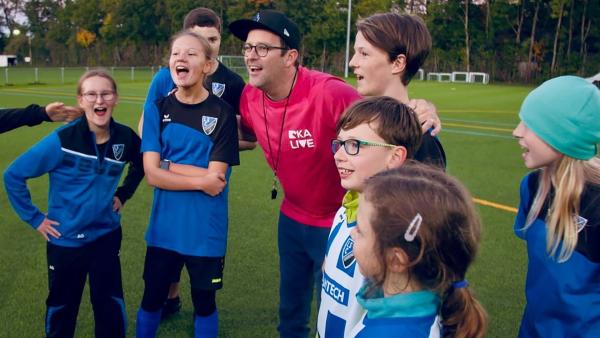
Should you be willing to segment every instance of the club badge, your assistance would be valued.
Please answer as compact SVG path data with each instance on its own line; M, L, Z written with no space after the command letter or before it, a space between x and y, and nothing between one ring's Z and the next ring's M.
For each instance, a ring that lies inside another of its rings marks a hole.
M210 135L215 129L217 124L218 119L214 117L208 116L202 116L202 128L206 135Z
M113 144L112 147L114 157L116 160L120 160L124 152L124 144Z
M342 262L344 268L349 268L355 261L355 257L353 251L353 245L354 243L351 237L348 237L342 248L341 254L341 258Z
M575 215L575 223L577 227L577 231L578 233L582 231L587 224L589 220L581 216L577 215L576 217Z
M212 93L218 97L221 98L225 90L226 85L222 83L214 82L212 84Z

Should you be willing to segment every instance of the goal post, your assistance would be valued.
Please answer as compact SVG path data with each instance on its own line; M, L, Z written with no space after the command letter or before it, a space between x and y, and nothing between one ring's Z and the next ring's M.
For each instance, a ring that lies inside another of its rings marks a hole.
M243 56L233 55L223 55L219 56L219 61L228 68L242 76L248 75L247 74L247 70L244 62L244 58Z
M474 83L489 84L489 74L482 72L474 72L454 71L450 73L432 72L427 73L425 78L429 81L445 82L458 83Z
M468 82L471 83L477 83L488 84L489 82L489 75L488 73L478 72L470 72L468 76Z

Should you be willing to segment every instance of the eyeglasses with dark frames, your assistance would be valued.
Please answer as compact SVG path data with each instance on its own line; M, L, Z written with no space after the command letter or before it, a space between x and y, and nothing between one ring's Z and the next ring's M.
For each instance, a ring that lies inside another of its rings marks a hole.
M283 50L289 50L289 48L285 47L271 46L263 43L259 43L255 45L252 45L247 43L243 45L242 50L242 54L245 56L249 56L251 53L253 48L255 50L256 54L260 57L266 57L270 50L274 49Z
M343 140L333 139L331 142L331 150L334 155L342 146L344 148L345 152L349 155L353 156L358 154L361 146L368 146L391 147L396 147L397 145L390 144L384 143L367 141L354 139L349 139L342 141Z
M114 100L116 95L115 96L115 92L103 92L99 93L93 92L87 92L82 94L83 98L87 101L91 103L97 101L98 96L100 96L101 97L103 101L105 101L109 102Z

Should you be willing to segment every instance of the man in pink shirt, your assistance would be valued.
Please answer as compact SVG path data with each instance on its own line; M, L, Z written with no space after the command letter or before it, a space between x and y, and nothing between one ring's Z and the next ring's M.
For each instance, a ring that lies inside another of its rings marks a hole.
M249 75L249 84L243 90L240 102L241 126L243 133L255 135L274 174L271 198L276 199L279 183L286 194L281 205L278 229L278 242L280 261L280 280L279 331L281 337L307 337L309 330L307 326L314 287L319 292L322 277L321 270L331 224L345 192L339 182L339 177L330 148L331 139L336 138L336 123L346 108L361 97L356 90L340 79L330 75L308 69L299 65L299 55L301 35L296 24L280 12L272 10L262 10L251 19L238 20L231 23L229 29L235 36L244 41L243 52L245 62Z
M322 261L332 220L344 194L330 149L330 140L336 137L335 125L345 108L361 97L353 88L338 78L302 67L298 63L301 38L298 27L281 12L263 9L251 20L237 20L228 27L235 36L245 41L243 49L244 57L249 74L249 83L241 95L240 110L243 131L255 135L274 174L272 197L276 198L278 182L286 193L280 211L278 238L280 262L280 322L278 328L281 337L306 337L308 333L308 322L314 284L320 285Z

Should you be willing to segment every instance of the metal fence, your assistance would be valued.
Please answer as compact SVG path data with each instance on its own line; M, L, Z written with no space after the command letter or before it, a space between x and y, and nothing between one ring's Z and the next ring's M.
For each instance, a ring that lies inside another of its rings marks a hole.
M17 85L40 84L71 84L76 83L81 75L91 67L7 67L5 68L0 68L0 85ZM119 83L128 82L144 81L149 82L160 67L150 66L152 67L105 67Z
M72 84L76 83L81 75L86 71L93 67L21 67L12 67L0 68L0 86L13 85L48 84ZM150 82L155 73L159 70L161 66L136 66L134 67L102 67L109 71L118 83L129 82ZM229 68L243 77L247 77L246 67L242 56L229 56L225 55L218 57L220 61Z
M220 56L219 57L219 61L231 70L237 73L243 77L247 77L247 70L244 61L244 56L222 55Z

